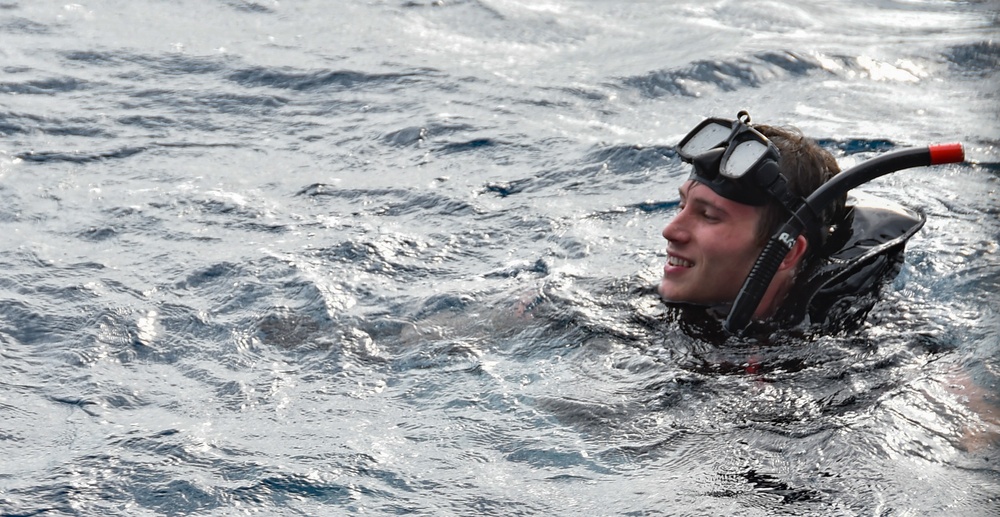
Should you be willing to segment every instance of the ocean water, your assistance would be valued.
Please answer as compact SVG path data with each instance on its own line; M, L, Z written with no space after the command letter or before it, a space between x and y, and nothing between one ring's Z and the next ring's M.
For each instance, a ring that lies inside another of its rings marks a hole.
M996 1L888 0L755 1L467 0L156 0L63 2L0 0L0 515L930 515L995 516L1000 505L1000 278L998 189L1000 185L1000 8ZM688 175L672 146L705 116L733 117L742 108L768 124L796 126L834 153L844 168L889 150L957 140L966 145L966 163L903 171L872 182L861 190L924 212L928 223L910 242L900 275L886 284L864 326L832 334L787 332L768 342L707 339L678 320L651 292L666 259L660 231L674 213L678 187Z

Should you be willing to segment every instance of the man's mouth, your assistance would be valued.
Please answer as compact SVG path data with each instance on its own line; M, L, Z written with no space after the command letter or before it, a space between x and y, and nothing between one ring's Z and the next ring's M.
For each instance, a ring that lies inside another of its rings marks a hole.
M694 263L685 259L672 255L668 255L667 263L671 266L692 267L694 266Z

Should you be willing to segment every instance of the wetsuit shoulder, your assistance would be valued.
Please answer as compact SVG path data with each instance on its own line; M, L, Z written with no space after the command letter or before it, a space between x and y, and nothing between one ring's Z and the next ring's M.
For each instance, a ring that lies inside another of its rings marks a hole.
M803 274L784 305L779 317L785 324L794 325L808 319L810 323L837 330L862 322L877 300L878 287L899 274L906 242L924 225L926 219L923 214L888 200L860 192L854 192L849 199L844 219L836 227L816 260Z

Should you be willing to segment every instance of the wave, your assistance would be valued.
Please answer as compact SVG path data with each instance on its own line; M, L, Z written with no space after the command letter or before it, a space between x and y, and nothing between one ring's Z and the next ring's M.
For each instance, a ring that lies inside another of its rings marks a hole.
M229 68L228 61L235 59L227 56L196 56L176 53L151 55L121 51L87 51L73 50L60 53L64 60L82 62L92 65L107 67L122 67L128 65L138 65L166 75L183 75L215 73Z
M49 34L50 30L48 26L28 19L17 17L0 22L0 33L23 34L34 35ZM7 6L4 4L0 4L0 9Z
M768 51L730 60L698 60L681 69L656 71L640 76L625 78L622 82L625 86L636 89L648 96L655 97L666 95L677 95L697 97L705 86L712 86L724 91L734 91L744 87L759 87L776 77L795 76L804 76L816 70L820 70L824 68L817 59L792 52L782 51Z
M79 164L126 158L145 152L155 147L174 148L204 148L227 147L239 148L243 145L228 143L155 142L147 146L127 146L115 149L88 152L80 151L27 151L12 153L14 157L25 161L40 163L68 162ZM97 130L73 132L71 128L63 128L50 133L61 135L94 136L107 136ZM0 124L0 135L5 127Z
M959 45L950 48L944 55L957 71L976 76L988 77L996 74L1000 67L1000 43L991 40Z
M265 87L304 91L327 89L364 89L387 85L404 85L416 82L417 78L435 74L436 70L430 69L417 70L410 72L384 73L373 73L349 70L327 70L301 71L290 69L278 69L259 67L252 67L233 72L226 76L228 80L246 87Z
M148 147L123 147L121 148L103 151L88 152L76 151L30 151L13 154L15 157L26 161L45 163L60 162L81 163L85 163L125 158L147 151Z
M449 216L460 217L476 214L481 211L470 203L438 194L401 188L359 189L343 188L317 182L304 188L295 195L317 198L328 197L346 199L348 202L374 206L366 211L377 215L394 216L408 215L417 212L423 215ZM380 198L386 200L381 203L375 202Z
M621 179L616 180L623 183L641 183L646 181L645 172L662 168L672 171L678 169L679 163L675 149L670 146L645 146L625 144L602 145L583 157L578 168L558 169L540 172L528 177L513 180L488 182L482 188L481 192L496 194L501 198L558 185L567 190L572 190L589 184L584 181L603 174L612 174Z
M820 146L828 150L836 149L846 156L863 153L882 153L894 150L900 145L890 140L884 139L850 139L842 140L818 138L816 141Z
M238 11L251 13L274 14L275 10L257 2L246 0L227 0L225 4Z
M47 135L58 136L111 137L111 133L97 126L98 121L94 119L75 118L62 120L31 114L6 112L8 113L0 113L0 136L16 134L28 134L36 131Z
M672 146L611 145L594 150L585 157L585 162L606 164L609 169L616 172L627 172L644 171L668 165L677 161L676 149Z
M0 93L31 95L50 95L67 92L82 90L90 88L88 82L70 77L59 77L61 78L40 79L17 83L5 82L0 84Z
M896 73L898 66L874 62L864 56L848 55L810 55L789 51L763 51L744 56L711 60L707 59L695 61L683 67L653 71L643 75L623 78L620 83L628 88L636 89L646 96L653 97L672 95L695 97L701 96L708 87L727 92L748 88L760 88L772 82L791 77L804 77L817 72L840 75L856 75L862 77L881 76L883 67ZM974 76L985 77L995 74L1000 65L1000 44L989 40L953 46L943 52L943 56L957 71ZM906 80L919 80L911 71L903 68L898 75Z

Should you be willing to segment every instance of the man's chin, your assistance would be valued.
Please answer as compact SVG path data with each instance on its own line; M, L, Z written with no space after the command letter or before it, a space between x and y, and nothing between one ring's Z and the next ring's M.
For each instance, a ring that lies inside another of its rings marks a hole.
M676 286L671 282L667 280L662 280L658 288L658 293L663 301L674 303L685 303L686 301L682 293L680 293Z
M657 291L662 301L673 304L682 304L704 306L710 306L724 305L731 302L718 302L707 299L701 296L694 296L691 292L686 292L675 283L665 279L659 284Z

